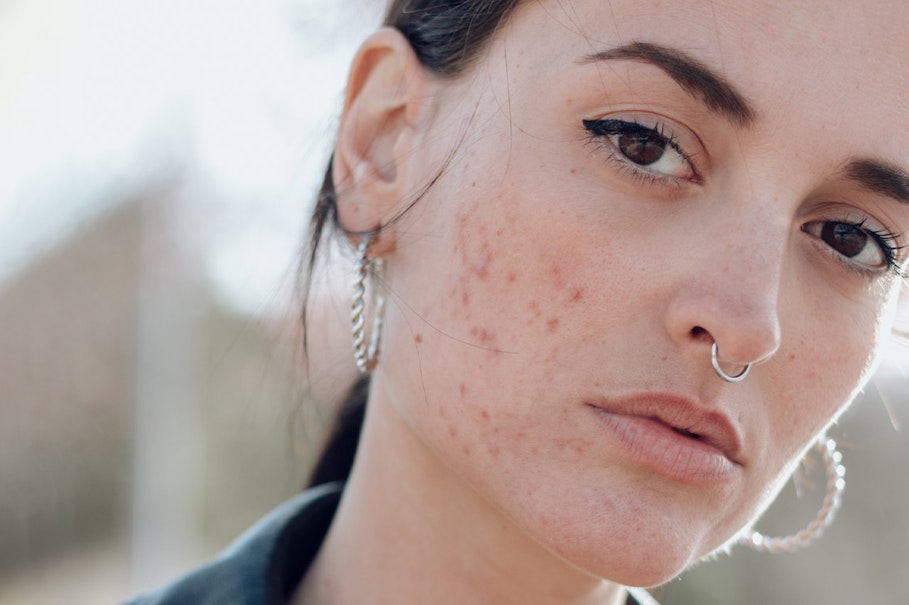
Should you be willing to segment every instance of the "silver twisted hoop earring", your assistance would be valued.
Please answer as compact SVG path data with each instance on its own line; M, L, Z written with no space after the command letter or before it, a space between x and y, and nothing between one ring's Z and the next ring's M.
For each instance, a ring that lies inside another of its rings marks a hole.
M744 365L744 367L740 373L736 375L730 375L723 371L719 364L717 356L718 354L718 344L714 341L711 352L711 359L713 368L718 376L727 382L734 383L744 380L751 368L751 364L749 363Z
M742 537L739 542L758 551L770 553L791 552L808 545L823 534L824 530L831 524L841 504L842 496L845 486L845 468L842 464L842 455L837 449L835 441L831 439L821 439L815 445L815 449L819 450L826 466L827 489L823 504L814 521L801 531L795 534L781 538L767 537L756 531Z
M362 373L372 372L379 362L379 350L384 319L385 298L384 293L384 258L368 259L368 248L376 232L372 232L364 236L357 251L357 272L353 286L352 301L352 330L354 350L354 356L357 366ZM368 347L366 342L365 329L365 307L366 277L371 276L371 288L374 301L372 327Z

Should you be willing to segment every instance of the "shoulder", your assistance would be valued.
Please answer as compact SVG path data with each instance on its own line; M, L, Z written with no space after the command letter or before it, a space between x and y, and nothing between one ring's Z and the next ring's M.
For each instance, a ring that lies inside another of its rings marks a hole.
M324 538L335 512L343 486L340 481L312 488L288 501L265 517L228 547L218 558L157 590L136 597L124 605L209 605L228 603L239 605L278 605L285 602L310 565Z

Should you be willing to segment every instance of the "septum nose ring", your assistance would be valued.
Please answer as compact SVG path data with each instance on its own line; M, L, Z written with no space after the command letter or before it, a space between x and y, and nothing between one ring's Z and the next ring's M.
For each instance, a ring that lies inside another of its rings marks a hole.
M717 356L718 352L718 346L715 341L712 346L711 355L711 360L713 368L718 376L727 382L734 383L742 381L748 374L751 368L752 363L747 363L739 374L735 375L730 375L723 371L719 364Z

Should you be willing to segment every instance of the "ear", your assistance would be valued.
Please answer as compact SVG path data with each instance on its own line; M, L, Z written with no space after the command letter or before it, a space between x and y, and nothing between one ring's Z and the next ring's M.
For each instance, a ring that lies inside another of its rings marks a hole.
M387 225L398 210L406 192L406 165L414 139L414 131L425 96L426 76L409 42L396 29L384 28L367 39L360 48L352 64L334 157L332 176L337 194L338 219L353 246L359 245L362 235ZM386 255L394 249L395 241L393 225L381 230L370 245L370 257Z

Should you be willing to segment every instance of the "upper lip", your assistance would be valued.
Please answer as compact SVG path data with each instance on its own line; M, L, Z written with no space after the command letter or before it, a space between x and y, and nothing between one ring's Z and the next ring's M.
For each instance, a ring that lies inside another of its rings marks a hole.
M648 392L590 402L590 404L607 412L631 415L654 419L676 430L692 434L693 437L721 451L732 463L741 464L742 439L738 429L729 416L721 411L699 404L695 400L682 396L672 394Z

